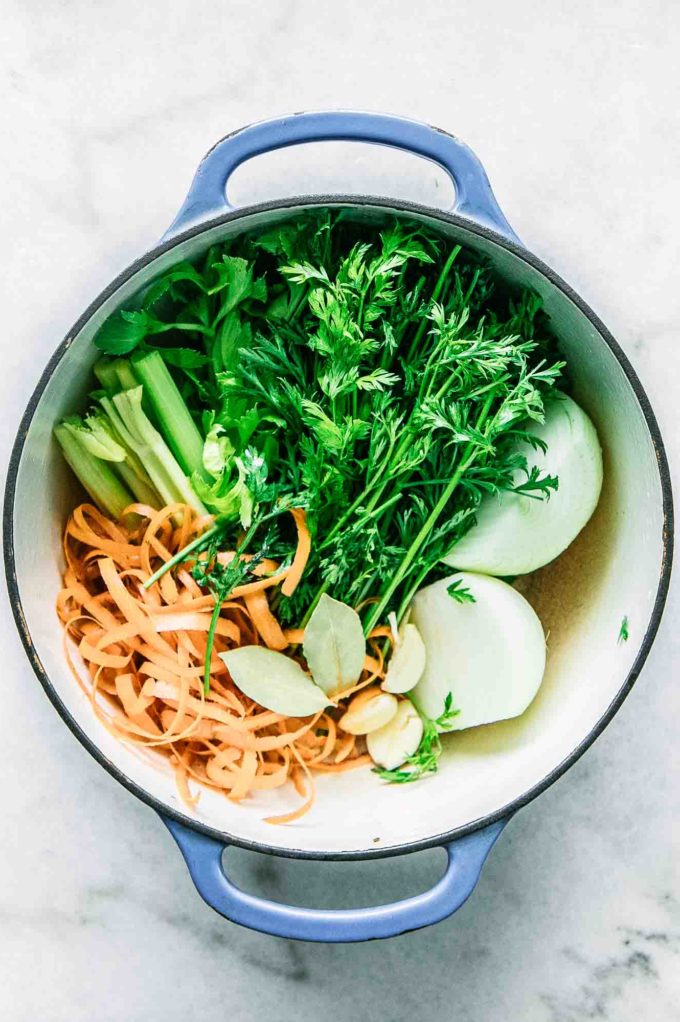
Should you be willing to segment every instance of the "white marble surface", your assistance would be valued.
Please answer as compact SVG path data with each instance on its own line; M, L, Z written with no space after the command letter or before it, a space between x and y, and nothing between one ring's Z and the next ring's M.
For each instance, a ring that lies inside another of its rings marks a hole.
M678 40L680 12L673 0L401 2L234 2L99 0L2 0L2 163L0 167L3 360L0 382L2 460L5 464L18 419L44 361L83 307L118 270L155 241L172 218L202 151L225 132L253 119L289 110L342 106L393 110L435 122L468 140L483 158L501 204L521 237L581 291L626 347L657 408L673 461L677 464L680 369ZM152 812L129 796L95 764L62 725L29 671L5 605L2 610L3 680L3 823L0 844L0 1017L11 1022L85 1022L289 1019L464 1019L468 1022L577 1022L587 1019L662 1022L680 1018L678 877L670 850L678 811L677 752L678 594L674 594L644 674L617 718L587 755L549 792L518 815L497 847L474 897L454 918L428 931L369 946L326 947L288 943L243 931L219 919L201 904L167 833ZM422 890L438 873L439 852L397 861L322 867L234 854L234 869L249 886L285 897L350 904ZM305 177L342 190L348 177L367 188L436 199L441 179L428 167L333 151L240 172L233 194L242 200L291 190Z

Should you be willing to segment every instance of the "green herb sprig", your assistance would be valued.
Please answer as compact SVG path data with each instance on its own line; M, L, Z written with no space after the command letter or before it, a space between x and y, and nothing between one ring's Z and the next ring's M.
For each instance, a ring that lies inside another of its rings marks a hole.
M394 770L388 770L377 768L373 771L382 779L391 783L409 783L417 780L427 774L436 772L443 749L440 735L440 731L445 731L450 728L453 721L460 711L454 708L452 693L447 693L442 714L435 721L421 714L423 722L423 735L417 750L413 755L406 760L402 766Z

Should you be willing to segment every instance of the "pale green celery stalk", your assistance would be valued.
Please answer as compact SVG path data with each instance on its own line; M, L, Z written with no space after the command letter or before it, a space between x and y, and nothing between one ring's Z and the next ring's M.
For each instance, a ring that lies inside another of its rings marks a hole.
M153 484L165 504L177 502L185 503L201 514L206 513L206 508L195 493L188 480L163 439L146 415L142 407L143 387L139 386L115 395L111 398L104 396L100 398L100 403L123 442L141 461Z
M161 508L161 500L139 458L125 446L120 436L115 433L113 425L102 411L92 413L86 417L79 435L83 443L94 455L115 463L116 470L138 501L157 509Z
M131 367L129 360L122 358L117 358L111 363L111 367L116 375L119 385L118 389L126 390L135 388L139 385L140 381L136 376Z
M159 509L162 505L161 499L155 491L148 473L135 453L125 446L121 437L103 411L99 412L94 411L85 417L85 423L90 433L83 437L85 443L97 444L104 450L100 451L93 449L92 453L107 461L115 461L119 472L138 500Z
M154 486L139 476L131 466L126 462L116 464L116 470L124 482L131 491L138 502L157 510L161 508L162 502Z
M133 357L132 364L134 373L142 384L164 438L181 466L189 476L196 472L203 476L204 470L202 461L204 440L191 415L180 392L159 352L155 351Z
M114 359L105 357L98 360L93 367L95 375L102 386L111 396L121 390L131 389L139 385L140 380L136 378L128 359L120 357Z
M121 462L125 460L125 448L112 434L111 430L107 427L105 417L90 416L85 421L78 416L72 416L63 420L61 425L75 435L85 449L95 457L110 462Z
M120 518L125 508L134 502L134 498L107 462L96 457L82 444L77 430L63 423L55 427L54 434L62 449L65 459L85 489L102 511L116 519Z
M105 391L110 394L116 393L120 388L120 383L115 369L114 360L107 358L100 358L94 365L93 370L97 379Z

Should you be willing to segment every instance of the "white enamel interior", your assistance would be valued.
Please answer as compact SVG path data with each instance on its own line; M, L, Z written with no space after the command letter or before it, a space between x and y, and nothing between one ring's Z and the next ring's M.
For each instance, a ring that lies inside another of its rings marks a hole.
M522 718L449 736L440 773L422 782L404 786L385 786L368 770L319 779L316 806L294 825L275 827L262 822L266 815L291 808L299 798L288 789L236 805L215 793L204 792L195 818L235 839L310 853L372 850L425 840L493 814L540 783L587 737L619 692L634 661L650 619L662 565L662 492L655 453L641 408L620 365L595 328L572 301L534 268L489 240L456 226L432 219L432 227L488 256L501 276L541 292L575 384L575 397L593 418L606 455L603 496L595 516L576 542L558 561L522 581L521 588L536 609L549 636L547 673L537 698ZM50 433L54 423L80 403L95 354L91 339L102 320L156 274L181 258L192 258L211 243L258 223L292 215L289 210L255 213L186 241L140 270L108 300L73 339L45 388L28 430L17 477L14 536L17 577L23 613L38 656L65 709L108 760L137 785L168 808L183 812L169 768L113 739L99 723L63 661L61 629L53 607L60 580L60 534L77 492ZM625 644L616 642L623 615L629 618L630 638ZM384 209L365 207L358 216L386 216Z

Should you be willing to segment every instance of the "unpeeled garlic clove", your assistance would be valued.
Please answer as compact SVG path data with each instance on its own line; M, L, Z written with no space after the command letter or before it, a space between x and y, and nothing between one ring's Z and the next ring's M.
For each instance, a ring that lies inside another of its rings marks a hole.
M383 727L370 733L366 738L368 751L375 763L387 770L393 770L400 766L418 750L423 733L423 723L416 709L409 700L400 700L396 715Z
M337 723L339 727L350 734L359 735L365 735L383 727L396 715L398 708L398 701L393 695L381 692L377 688L364 693L360 693L351 701L347 710Z
M382 687L385 692L394 693L404 693L410 691L418 683L424 672L426 664L426 648L417 626L411 623L404 625L402 630L399 643L396 647L389 662L387 673Z

